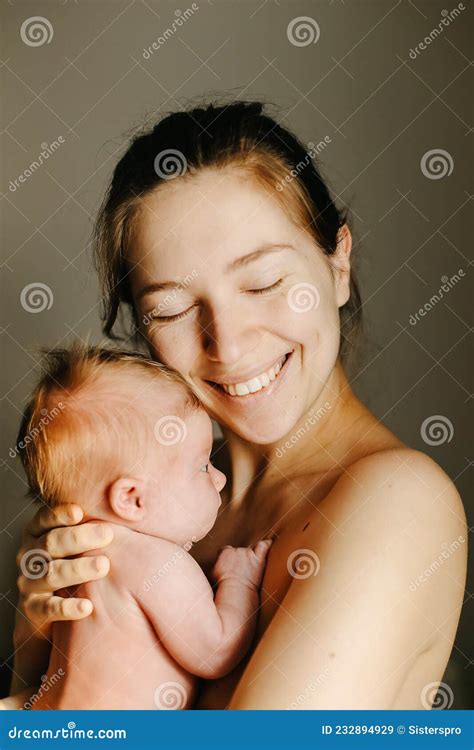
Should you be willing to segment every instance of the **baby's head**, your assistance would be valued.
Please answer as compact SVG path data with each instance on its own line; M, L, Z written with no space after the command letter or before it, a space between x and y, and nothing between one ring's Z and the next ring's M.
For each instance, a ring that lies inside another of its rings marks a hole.
M18 436L17 445L33 497L52 507L59 504L76 503L84 509L84 520L99 519L113 522L181 544L204 537L214 525L220 503L219 493L225 484L225 476L209 463L212 444L212 425L209 417L182 377L168 368L136 354L74 344L70 349L55 349L45 357L43 374L26 408Z

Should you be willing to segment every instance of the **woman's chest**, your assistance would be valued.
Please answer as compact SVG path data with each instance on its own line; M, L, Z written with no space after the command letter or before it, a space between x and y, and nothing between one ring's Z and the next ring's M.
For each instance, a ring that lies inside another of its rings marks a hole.
M288 581L287 565L280 565L283 558L299 548L319 504L325 497L337 479L333 477L320 482L305 478L294 484L290 492L287 487L262 493L258 492L248 498L244 506L234 507L224 504L213 528L207 537L193 546L191 554L208 575L222 547L229 545L236 547L253 547L259 540L272 539L273 543L268 560L265 578L273 590L280 591ZM281 505L274 504L272 494L283 498Z
M202 709L224 709L230 701L243 672L260 640L271 623L293 580L295 575L311 575L316 573L317 558L308 539L307 532L313 522L311 518L314 509L306 509L306 513L299 514L292 524L287 526L283 532L276 534L268 556L266 569L260 591L260 603L254 642L247 655L229 675L213 682L204 683L201 687L199 698L195 708ZM253 545L260 538L269 538L270 535L257 535L248 542Z

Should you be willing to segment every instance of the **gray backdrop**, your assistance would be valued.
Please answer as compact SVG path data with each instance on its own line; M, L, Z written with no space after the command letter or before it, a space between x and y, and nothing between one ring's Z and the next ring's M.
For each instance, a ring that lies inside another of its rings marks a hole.
M153 1L31 2L13 0L3 3L2 213L3 241L3 411L0 600L1 618L0 662L12 656L11 635L16 599L14 560L21 530L34 510L24 499L24 480L19 461L10 457L23 402L34 380L38 346L52 346L75 334L100 339L97 286L89 255L91 223L113 167L131 129L164 113L210 97L263 99L273 104L276 116L295 130L305 143L327 141L318 159L340 204L351 207L356 259L363 294L367 336L358 363L351 374L356 392L405 443L432 456L453 479L468 507L471 434L468 421L469 253L473 228L469 218L472 167L471 91L468 87L472 13L468 0L458 6L441 0L398 0L238 1L160 2ZM466 592L463 616L445 681L454 689L454 708L466 707L473 658L468 609L473 595ZM421 427L428 418L438 423L428 440L422 438ZM30 17L43 16L35 26Z

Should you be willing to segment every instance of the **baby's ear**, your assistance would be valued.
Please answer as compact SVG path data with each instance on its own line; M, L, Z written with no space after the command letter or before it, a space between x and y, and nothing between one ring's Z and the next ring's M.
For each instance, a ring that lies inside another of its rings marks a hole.
M134 522L143 518L145 514L146 484L144 480L130 477L122 477L113 482L108 491L108 501L114 513L122 519Z

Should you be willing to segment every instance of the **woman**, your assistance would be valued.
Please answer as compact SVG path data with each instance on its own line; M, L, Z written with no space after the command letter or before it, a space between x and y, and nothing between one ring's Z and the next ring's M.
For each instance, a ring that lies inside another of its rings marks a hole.
M221 425L224 439L216 444L214 461L229 477L219 518L211 534L191 551L207 571L222 545L250 545L270 534L274 539L263 584L258 633L252 653L236 671L224 679L204 685L197 708L266 709L413 709L430 707L451 652L459 618L466 571L466 544L462 544L424 584L414 584L448 544L467 535L462 501L449 477L427 456L402 444L354 395L342 363L357 338L361 304L351 268L351 234L310 156L296 137L265 114L260 103L233 102L230 106L199 108L165 117L152 131L135 138L117 166L99 215L95 235L96 257L103 290L105 332L112 337L121 307L130 308L136 335L146 342L153 357L177 369L195 389L207 410ZM40 510L27 529L19 559L32 548L46 551L52 557L46 577L37 581L19 577L20 611L15 631L16 663L12 693L37 682L47 663L51 622L89 616L91 602L54 595L57 590L108 574L108 557L64 559L109 544L113 529L80 523L82 511L77 507L59 512Z

